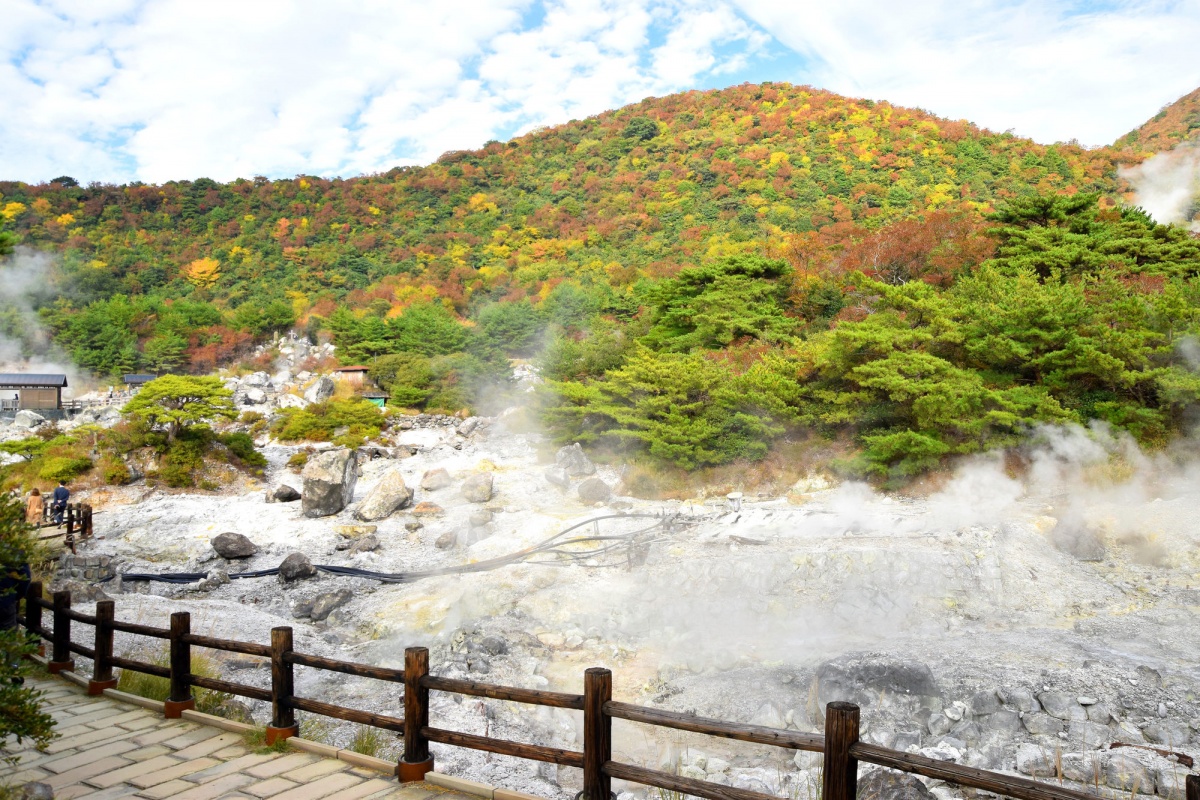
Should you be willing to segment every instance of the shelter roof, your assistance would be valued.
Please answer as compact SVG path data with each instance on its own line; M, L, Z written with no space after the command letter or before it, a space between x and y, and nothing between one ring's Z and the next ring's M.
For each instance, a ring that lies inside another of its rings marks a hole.
M4 373L0 373L0 388L59 388L68 387L67 375L61 374Z

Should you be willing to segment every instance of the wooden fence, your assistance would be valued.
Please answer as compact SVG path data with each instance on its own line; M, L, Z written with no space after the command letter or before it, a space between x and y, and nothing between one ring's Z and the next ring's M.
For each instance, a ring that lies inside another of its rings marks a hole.
M1011 775L978 769L859 741L859 707L835 701L827 704L824 735L727 722L612 700L612 672L598 666L584 671L582 694L525 689L430 675L428 649L421 647L406 648L404 669L378 667L296 652L291 627L273 628L270 645L235 641L193 634L189 612L172 613L168 629L115 620L115 601L98 601L93 616L72 609L70 592L54 592L51 601L44 600L42 584L34 581L25 600L21 623L32 633L51 642L50 673L74 670L73 653L94 661L89 695L117 686L113 669L127 669L168 679L171 691L163 709L166 717L177 718L193 707L192 686L271 703L273 713L266 740L270 743L298 734L297 710L384 729L403 735L404 749L396 771L401 782L420 780L434 767L429 746L432 742L582 769L584 800L609 800L612 778L711 800L780 800L771 795L612 760L612 723L614 719L757 744L823 754L822 800L856 800L859 763L872 764L1022 800L1094 800L1098 795ZM583 752L452 731L431 725L429 699L431 690L578 711L583 713ZM404 686L404 718L399 718L296 696L293 670L298 666L374 679ZM265 658L271 665L271 690L190 673L192 646ZM169 642L168 668L113 655L115 631ZM90 625L94 630L92 647L73 641L71 623ZM1200 800L1200 775L1186 776L1186 800ZM45 609L52 613L50 628L42 624Z
M62 536L64 541L64 546L70 550L72 554L76 553L76 543L93 537L93 510L91 504L77 503L68 503L64 510L63 521L65 528L64 532L40 533L39 538L43 540L55 539ZM50 502L46 502L43 508L43 515L41 521L35 525L40 529L44 529L57 527L54 518Z

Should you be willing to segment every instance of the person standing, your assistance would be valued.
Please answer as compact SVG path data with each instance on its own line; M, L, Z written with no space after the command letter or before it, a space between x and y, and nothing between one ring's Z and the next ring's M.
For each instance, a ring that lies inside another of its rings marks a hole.
M54 490L52 500L52 510L54 517L54 522L56 526L61 526L66 508L70 498L70 493L65 484L65 480L60 480L58 487Z
M44 514L45 502L38 489L35 486L31 491L27 501L26 512L26 523L33 525L39 525L42 521Z

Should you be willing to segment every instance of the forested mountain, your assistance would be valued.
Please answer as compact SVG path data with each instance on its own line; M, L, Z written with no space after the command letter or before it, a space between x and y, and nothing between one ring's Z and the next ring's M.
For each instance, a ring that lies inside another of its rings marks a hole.
M399 405L452 409L481 402L512 356L538 357L552 383L544 398L546 419L558 435L639 452L689 467L763 455L775 437L794 425L857 436L864 455L856 470L909 474L943 457L1010 442L1033 421L1102 418L1158 442L1179 426L1193 388L1174 346L1193 327L1199 254L1194 236L1121 207L1116 162L1143 158L1129 147L1088 150L1073 144L1044 145L903 108L785 84L763 84L658 98L472 151L446 153L433 165L359 178L172 182L161 186L0 183L0 210L27 247L61 252L61 263L45 283L39 312L61 346L98 375L137 369L203 371L237 357L255 337L294 325L333 336L344 361L367 361ZM0 322L18 337L23 329L15 311Z
M1116 147L1143 152L1157 152L1171 149L1186 140L1200 146L1200 87L1171 104L1165 107L1143 125L1127 134L1116 142Z

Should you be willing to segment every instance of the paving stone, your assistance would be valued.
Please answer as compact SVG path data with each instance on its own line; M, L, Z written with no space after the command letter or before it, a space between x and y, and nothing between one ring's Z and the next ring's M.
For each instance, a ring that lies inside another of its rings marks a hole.
M205 782L231 773L238 772L281 757L277 754L249 754L186 776L187 780L198 783Z
M210 755L230 745L244 741L240 735L229 733L223 733L209 739L179 750L174 754L180 758L197 758Z
M173 800L208 800L226 795L230 792L234 791L254 782L255 778L235 772L191 788L174 795Z
M382 792L395 788L395 782L375 777L366 780L356 785L331 794L324 800L358 800L371 797Z
M39 766L54 773L62 773L110 756L120 755L138 747L132 742L120 740L100 747L93 748L41 762Z
M156 717L148 712L142 712L142 716L139 718L120 723L120 727L131 731L137 731L144 730L158 726L164 720L160 717Z
M259 798L269 797L282 792L297 787L295 783L282 778L274 777L245 787L244 792Z
M129 761L118 756L112 756L76 768L48 778L45 782L55 789L57 795L59 790L103 774L112 774L112 770L118 770L129 765Z
M215 752L212 756L223 759L230 759L239 758L250 753L249 749L243 745L234 745Z
M275 796L279 800L318 800L325 797L331 793L352 787L362 782L360 778L342 773L330 774L309 783L303 783L295 789L289 790Z
M223 734L219 729L201 726L197 726L197 729L171 739L162 742L167 746L179 750Z
M138 709L114 716L95 723L90 723L90 727L105 726L123 726L129 722L150 720L152 723L157 721L151 716L149 712Z
M194 784L179 779L175 779L159 783L153 786L146 788L139 789L139 797L151 798L151 800L164 800L167 798L171 798L182 792L195 788Z
M171 781L189 774L202 770L221 763L215 759L206 757L186 760L182 763L156 772L142 775L132 778L128 782L136 786L146 787L155 786L166 781Z
M178 737L181 728L169 726L163 726L158 729L140 734L132 739L140 745L163 744L168 740Z
M161 745L151 745L121 754L126 758L132 761L137 762L143 761L172 753L171 749Z
M117 769L112 772L93 778L90 782L99 788L106 788L128 782L135 777L156 772L179 763L173 756L164 755Z
M315 757L305 754L291 754L264 764L243 770L248 774L258 778L267 778L291 771L316 761Z
M344 772L349 768L348 764L331 759L324 758L308 765L282 774L283 777L302 783L308 782L325 775L336 772Z

